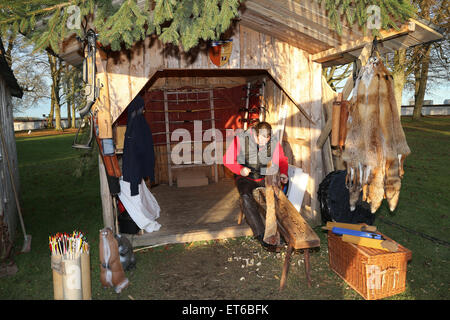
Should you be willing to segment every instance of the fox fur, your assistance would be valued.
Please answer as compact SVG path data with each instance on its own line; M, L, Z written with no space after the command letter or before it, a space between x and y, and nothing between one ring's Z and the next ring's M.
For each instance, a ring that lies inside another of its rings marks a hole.
M346 186L349 190L350 198L350 206L353 211L361 191L363 200L370 203L372 213L376 212L381 204L384 196L387 200L391 211L395 210L398 200L404 169L403 164L405 159L411 152L407 143L401 124L394 92L392 76L379 58L371 58L365 67L361 71L356 82L356 86L349 108L349 117L347 123L347 135L345 141L345 146L342 156L347 168Z

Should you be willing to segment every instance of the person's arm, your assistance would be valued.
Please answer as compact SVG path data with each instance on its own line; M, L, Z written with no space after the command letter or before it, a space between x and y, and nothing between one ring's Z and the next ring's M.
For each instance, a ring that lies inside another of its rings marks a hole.
M281 174L288 176L288 159L285 155L283 151L283 149L280 143L277 143L275 150L273 154L272 161L279 167L280 173Z
M223 158L223 164L232 172L240 176L241 172L241 170L245 167L237 162L237 157L240 150L240 143L238 137L235 137L232 142L229 146Z

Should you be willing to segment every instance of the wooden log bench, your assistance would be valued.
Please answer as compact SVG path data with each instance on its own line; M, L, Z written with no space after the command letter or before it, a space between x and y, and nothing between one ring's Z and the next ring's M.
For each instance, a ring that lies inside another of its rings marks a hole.
M295 250L303 250L305 267L305 271L308 287L311 287L309 248L320 247L320 239L314 231L308 224L287 198L283 192L279 192L277 210L276 209L277 226L278 230L285 240L288 246L285 258L279 287L280 291L284 288L289 270L290 262L292 254ZM259 210L264 221L266 212L266 204L265 195L266 191L264 187L254 189L253 194L254 197L259 206ZM241 212L238 218L238 223L241 224L243 213Z

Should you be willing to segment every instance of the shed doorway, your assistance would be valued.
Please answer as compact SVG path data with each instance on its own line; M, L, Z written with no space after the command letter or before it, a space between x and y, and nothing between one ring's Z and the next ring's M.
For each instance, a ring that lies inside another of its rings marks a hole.
M266 82L271 80L267 72L262 70L165 70L157 72L140 93L145 102L145 118L152 132L153 144L155 156L155 180L150 187L150 191L155 197L161 209L160 216L157 221L161 226L160 230L149 233L142 232L129 236L134 247L173 243L179 243L253 235L250 227L244 222L238 224L240 209L238 193L234 183L234 175L220 163L233 130L246 129L258 122L265 120L264 103ZM127 108L113 125L116 138L125 132L127 121ZM205 161L205 155L217 156L219 163ZM121 157L120 142L116 141L117 153L120 163ZM188 134L189 138L180 137L178 133ZM173 153L179 157L169 157Z

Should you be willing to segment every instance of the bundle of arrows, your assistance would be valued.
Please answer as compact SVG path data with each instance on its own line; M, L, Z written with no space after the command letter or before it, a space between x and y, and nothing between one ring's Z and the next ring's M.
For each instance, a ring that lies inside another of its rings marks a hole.
M62 255L64 259L74 259L78 257L82 253L89 253L89 247L85 235L81 232L75 230L72 234L62 233L58 233L53 236L49 236L49 245L52 255Z

